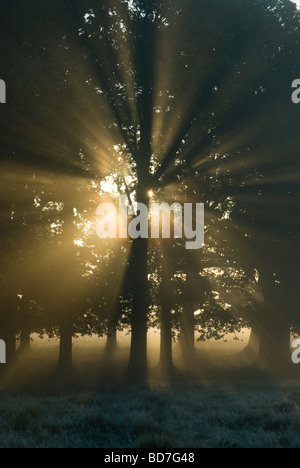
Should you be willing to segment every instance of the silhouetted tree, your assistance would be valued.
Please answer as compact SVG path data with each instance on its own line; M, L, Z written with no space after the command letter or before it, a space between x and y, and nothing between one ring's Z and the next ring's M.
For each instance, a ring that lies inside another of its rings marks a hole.
M75 185L90 187L94 179L113 174L119 179L118 192L149 206L149 190L167 195L169 200L185 184L191 193L183 192L181 201L190 200L206 203L209 248L186 263L186 289L182 306L183 329L188 355L193 355L195 304L205 303L205 314L215 316L214 333L240 326L240 316L235 319L213 298L201 269L216 267L227 260L251 275L257 269L265 304L255 316L261 328L260 360L287 363L289 328L297 319L297 293L294 279L297 274L297 240L299 229L296 203L299 187L293 176L297 168L297 133L298 113L290 98L291 84L299 63L299 14L289 0L166 0L99 1L95 0L25 1L3 0L0 38L6 39L4 74L14 92L10 94L1 123L2 167L9 161L17 177L21 177L23 165L41 187L52 178L63 185L63 191L53 189L53 201L62 204L62 230L56 237L60 260L65 265L54 275L55 265L48 264L56 295L56 316L51 322L61 339L60 368L70 368L72 336L82 320L76 313L83 284L74 246L74 208L79 207ZM149 303L149 267L148 240L140 238L131 242L127 274L130 278L127 296L131 296L130 319L132 338L128 372L132 379L145 379L147 369L147 338ZM4 312L0 315L7 318L11 344L18 330L7 310L17 312L17 289L10 271L22 272L22 267L11 270L11 261L25 263L30 257L28 219L24 222L24 212L32 210L32 203L20 206L28 185L23 182L11 188L7 197L9 207L3 211L5 242L2 247L6 264ZM171 368L171 308L165 299L175 273L164 270L161 274L161 320L164 359ZM109 329L115 330L122 294L111 295ZM22 234L27 238L16 257L10 255ZM195 285L201 290L198 298L188 298ZM204 257L212 254L217 258L206 266ZM278 220L278 206L283 212ZM274 342L279 352L274 355ZM223 215L227 222L219 223Z

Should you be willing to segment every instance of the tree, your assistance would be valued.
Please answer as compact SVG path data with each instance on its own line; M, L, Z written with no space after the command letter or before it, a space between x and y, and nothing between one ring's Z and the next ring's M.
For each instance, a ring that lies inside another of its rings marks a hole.
M206 204L208 233L214 229L215 255L232 255L233 247L224 250L225 236L231 244L237 237L234 231L239 228L238 247L246 259L248 251L264 253L259 259L256 254L246 268L259 271L265 295L264 330L279 330L279 322L287 329L296 313L280 314L274 325L270 292L274 286L274 273L280 275L282 284L290 284L282 256L278 262L273 261L276 242L280 243L292 258L291 252L286 246L291 239L294 248L299 226L293 222L288 234L283 223L272 224L278 233L271 247L264 250L268 204L278 187L278 181L268 190L271 176L283 170L286 175L296 167L296 124L298 117L290 99L290 85L298 63L299 15L289 0L242 0L126 0L100 3L95 0L21 2L3 1L3 18L2 35L14 25L15 34L5 52L7 80L15 91L5 121L1 122L5 149L19 168L26 157L26 168L38 178L61 175L63 184L71 190L57 198L68 211L65 223L73 216L74 184L81 182L88 186L96 176L118 174L119 192L148 206L150 189L155 193L161 190L170 198L183 185L189 185L191 200L197 195ZM132 298L131 319L132 338L129 368L130 378L145 379L147 369L147 317L149 309L149 260L147 239L132 241L129 265ZM192 348L194 314L192 301L184 305L185 333ZM161 317L170 357L170 309L166 303ZM295 183L292 187L281 187L284 198L296 200L299 186ZM220 224L217 218L227 205L231 222ZM196 281L200 269L193 267L185 273ZM71 323L63 333L70 351ZM264 216L257 212L257 201L264 199ZM162 284L168 284L173 276L165 271ZM56 23L56 34L43 34ZM202 293L208 290L200 275ZM205 261L195 256L202 269ZM291 211L287 211L287 221L291 221ZM273 221L277 210L273 205ZM68 236L69 247L72 236Z

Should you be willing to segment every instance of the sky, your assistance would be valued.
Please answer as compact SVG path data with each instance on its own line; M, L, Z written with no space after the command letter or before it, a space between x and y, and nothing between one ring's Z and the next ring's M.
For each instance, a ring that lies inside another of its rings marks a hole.
M292 2L296 4L299 9L300 7L300 0L291 0Z

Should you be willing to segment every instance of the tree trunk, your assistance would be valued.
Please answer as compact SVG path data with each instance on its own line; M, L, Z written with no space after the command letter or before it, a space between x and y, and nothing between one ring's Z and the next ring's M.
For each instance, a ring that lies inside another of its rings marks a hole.
M258 368L271 372L277 375L288 373L292 367L290 343L290 322L288 316L284 308L284 291L282 291L281 285L275 283L274 278L273 271L263 267L260 272L262 289L264 298L264 303L260 323L261 332L260 333L260 344L258 358L256 364Z
M242 352L247 354L248 355L252 355L257 354L260 346L261 338L261 331L260 327L253 325L250 332L249 340Z
M72 294L75 294L75 290L72 286L66 289L62 283L62 290L59 297L61 310L60 331L60 338L59 359L57 369L57 374L63 376L68 376L74 373L72 357L73 320L73 311ZM64 204L64 222L62 244L62 251L61 255L62 261L62 266L66 278L74 280L76 276L74 274L76 270L75 261L74 238L75 238L73 221L74 217L73 204L68 201L70 200L66 197Z
M169 308L163 308L161 314L161 330L160 353L160 359L159 366L160 372L163 378L167 379L171 378L174 372L174 369L172 353L172 331L171 314Z
M207 279L199 274L202 268L201 261L202 257L197 256L191 251L187 250L185 253L186 257L186 282L184 290L183 316L182 319L182 334L181 345L183 358L187 372L194 372L197 365L197 357L195 343L195 317L194 312L203 305L205 298L205 292L210 289L210 285Z
M128 376L130 380L141 381L145 381L147 377L147 325L148 303L148 239L138 238L133 240L132 244L130 272L131 278L132 300L131 335L131 346L128 370ZM138 178L137 197L137 201L143 204L149 208L149 197L148 193L149 189L148 183L149 171L149 163L151 151L151 141L146 139L141 146L140 163L137 168ZM143 159L143 151L145 156Z
M103 355L105 361L109 364L112 360L118 348L117 341L117 329L119 318L122 313L121 300L121 296L120 294L123 287L123 283L120 288L121 289L117 289L116 293L112 301L110 314L109 314L107 330L107 340L105 349ZM117 268L117 266L114 267Z
M171 287L170 274L171 274L168 270L166 263L166 259L164 257L163 261L162 274L161 297L161 331L160 352L160 356L159 369L160 373L163 378L168 380L173 376L174 372L174 368L172 352L172 320L170 303L169 298L171 291Z
M261 340L258 357L256 365L259 369L266 370L276 375L281 375L290 372L292 365L291 361L290 338L290 327L288 323L283 324L281 321L280 327L274 327L269 325L268 328L264 329L261 335Z
M59 356L59 360L57 368L57 373L61 376L71 376L74 372L72 352L72 346L73 330L72 321L66 321L61 324L60 331L60 341Z
M31 339L30 332L24 331L24 329L21 333L20 341L20 345L18 351L19 353L29 351L31 350Z
M291 360L290 337L290 323L282 318L279 319L275 317L274 311L266 311L261 327L258 357L256 362L256 366L258 369L267 371L277 375L281 375L289 372L292 366Z
M132 288L133 298L131 324L131 346L128 370L128 376L131 380L138 381L142 381L146 380L147 374L147 319L148 303L147 258L147 239L139 239L133 240L132 253L133 268L131 272L133 276L132 279Z
M257 360L260 347L261 339L261 331L262 333L261 325L256 321L252 326L250 333L249 340L246 346L238 353L233 356L236 359L238 359L240 365L249 365Z
M133 295L132 316L132 327L131 346L128 370L129 379L137 381L145 381L147 377L147 324L148 302L148 281L147 277L148 271L147 265L148 247L148 239L137 238L133 242L132 249L133 269L132 267L133 284L132 291ZM137 144L138 148L134 157L136 164L137 178L138 182L137 187L137 202L142 203L149 208L149 187L150 174L149 170L152 151L153 107L153 87L151 66L152 40L152 24L149 31L144 30L139 43L139 52L142 56L147 58L144 63L144 67L140 68L140 72L137 76L137 80L140 84L142 92L138 100L138 109L140 125L140 138Z
M110 364L113 359L118 348L117 343L117 327L115 323L113 323L109 325L107 333L107 339L105 348L103 354L103 360L105 364Z
M192 305L187 302L184 306L183 314L182 323L183 336L181 342L183 357L186 369L189 371L193 371L195 368L196 357L195 352L195 341L194 318L194 309Z

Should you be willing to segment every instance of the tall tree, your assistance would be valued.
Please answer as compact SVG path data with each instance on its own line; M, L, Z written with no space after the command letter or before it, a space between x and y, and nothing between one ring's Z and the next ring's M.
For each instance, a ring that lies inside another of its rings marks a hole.
M180 184L194 183L202 197L210 214L208 229L215 229L213 219L226 203L235 207L232 229L216 230L215 236L221 246L225 236L236 238L233 231L238 228L242 235L252 236L254 246L266 244L268 231L256 208L258 200L265 199L264 212L278 185L278 178L273 181L273 191L261 190L261 181L268 187L271 176L283 171L286 177L296 166L296 139L294 131L298 117L290 99L290 85L299 60L299 14L289 0L183 0L132 0L99 2L95 0L25 1L3 0L2 36L9 32L9 46L5 51L7 80L14 90L6 118L1 120L2 133L1 141L18 168L25 166L40 179L46 173L63 176L63 184L91 181L95 174L117 172L122 183L119 190L134 200L149 205L149 191L164 189L170 198ZM138 238L132 242L129 272L132 278L132 337L129 371L132 378L145 378L147 367L147 327L149 272L147 239ZM297 222L287 234L282 222L272 226L281 229L271 248L266 250L267 272L261 267L261 278L268 278L264 281L266 303L270 303L270 275L284 276L286 265L281 256L278 263L271 261L277 240L283 245L297 238ZM287 201L291 191L294 201L298 190L296 183L292 188L286 186L281 193ZM269 313L267 323L273 328L273 313ZM260 226L260 232L255 234L250 223ZM280 146L276 148L272 142L280 140ZM187 328L192 329L190 313ZM52 31L52 24L56 24L55 36ZM68 198L74 197L71 189Z

